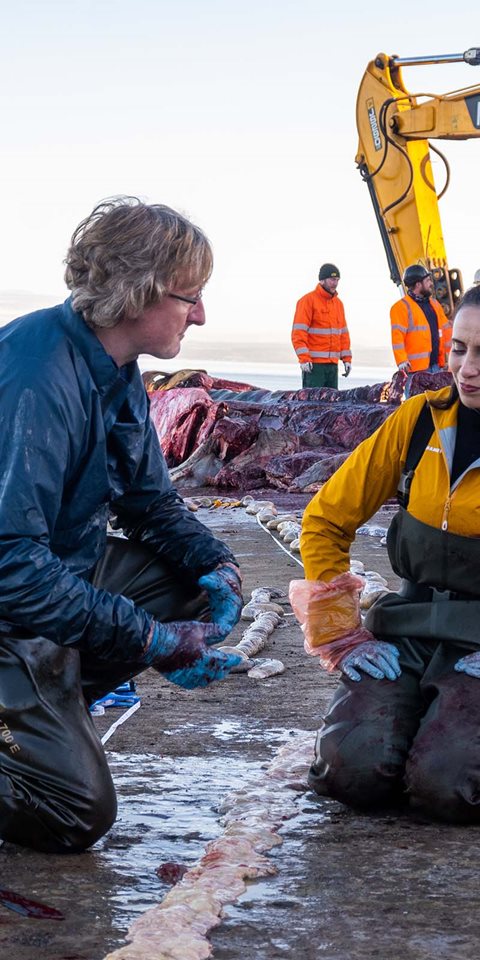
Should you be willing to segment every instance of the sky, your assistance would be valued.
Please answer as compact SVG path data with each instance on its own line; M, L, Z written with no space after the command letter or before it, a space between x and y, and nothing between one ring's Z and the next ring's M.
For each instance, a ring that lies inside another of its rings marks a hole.
M367 190L354 164L357 144L354 103L366 64L380 52L402 56L456 53L480 44L480 17L474 0L403 1L402 5L314 0L68 0L3 0L0 66L2 185L2 229L0 239L0 315L2 319L66 298L62 262L74 227L104 197L130 193L150 202L166 203L186 213L206 231L215 249L215 270L205 294L207 325L194 336L207 342L263 344L257 359L268 362L268 343L289 343L295 301L316 284L319 264L333 261L341 270L339 293L344 302L354 348L389 349L389 308L399 294L390 276ZM480 264L478 244L480 140L436 144L446 153L452 168L450 188L440 207L449 263L462 269L467 286ZM480 82L480 68L453 64L403 69L407 89L442 93ZM441 163L432 164L442 185Z

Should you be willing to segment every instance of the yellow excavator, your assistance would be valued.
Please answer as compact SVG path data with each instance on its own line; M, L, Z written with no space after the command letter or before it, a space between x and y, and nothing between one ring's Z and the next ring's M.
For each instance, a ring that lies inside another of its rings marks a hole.
M480 85L440 95L425 93L411 93L404 87L401 67L462 61L471 65L480 65L480 48L471 48L464 53L426 57L402 58L381 53L368 64L358 92L356 113L359 142L356 163L369 190L385 250L392 280L400 286L404 269L411 264L420 263L433 273L435 296L441 303L447 316L452 316L455 304L464 289L460 269L449 268L437 202L448 187L450 176L448 162L431 140L446 139L459 140L480 136ZM446 179L442 191L437 194L430 158L431 151L440 156L445 165Z

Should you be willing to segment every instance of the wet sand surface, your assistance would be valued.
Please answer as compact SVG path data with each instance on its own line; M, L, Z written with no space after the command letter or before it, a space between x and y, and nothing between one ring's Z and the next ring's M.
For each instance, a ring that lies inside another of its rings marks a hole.
M283 660L285 674L255 681L240 673L206 690L186 692L167 684L151 669L136 682L142 706L112 737L106 747L119 794L119 817L112 831L89 852L71 857L45 856L5 844L0 850L1 886L59 909L64 921L28 919L0 906L0 956L23 960L99 960L124 943L131 922L162 899L171 887L157 877L156 869L168 860L191 866L201 857L207 842L223 833L218 807L227 793L243 786L251 790L280 748L302 730L314 732L336 684L303 651L301 631L289 615L286 627L275 630L263 655ZM407 815L364 817L306 790L295 792L298 813L279 829L284 842L268 855L278 868L277 876L247 883L247 890L234 904L226 905L222 922L210 935L215 960L263 960L286 957L297 958L408 960L477 958L480 928L476 890L480 847L478 830L422 822ZM243 509L202 509L197 515L232 546L243 568L245 601L256 586L272 586L286 594L290 579L302 576L302 570ZM351 554L387 578L392 589L397 585L378 537L358 536ZM94 721L101 735L123 711L111 709ZM273 495L277 507L303 506L307 499ZM392 513L385 511L374 519L381 526L387 526ZM239 641L245 622L232 634L232 642ZM272 491L257 497L272 498Z

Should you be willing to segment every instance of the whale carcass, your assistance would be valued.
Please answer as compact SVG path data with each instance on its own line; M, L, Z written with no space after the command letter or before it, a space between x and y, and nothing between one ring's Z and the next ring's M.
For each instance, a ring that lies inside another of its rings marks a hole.
M143 375L150 402L150 413L174 482L186 481L220 489L244 489L275 488L291 492L315 492L361 441L372 434L397 407L402 400L405 374L396 373L390 382L338 391L331 388L312 388L295 391L270 391L214 378L203 371L187 371L183 379L176 374L173 378L150 372ZM419 373L412 379L412 394L436 388L450 382L450 373L432 374Z

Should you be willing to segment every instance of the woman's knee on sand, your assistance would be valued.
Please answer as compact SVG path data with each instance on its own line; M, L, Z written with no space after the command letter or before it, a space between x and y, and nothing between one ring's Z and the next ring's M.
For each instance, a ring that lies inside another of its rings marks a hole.
M431 700L409 753L405 778L407 792L411 807L433 818L453 823L480 823L480 742L478 736L480 708L478 680L450 669L436 678L435 682L430 684L427 691Z
M378 681L366 676L358 683L343 679L338 687L317 737L314 763L310 771L309 783L320 795L327 795L355 807L369 809L399 802L402 795L406 759L419 724L418 703L418 683L406 674L400 681Z
M319 795L328 796L353 807L366 809L379 808L402 800L405 753L378 728L360 724L348 730L338 728L323 728L317 736L315 760L309 772L309 784Z
M358 810L372 810L404 804L430 818L452 823L480 823L480 765L473 754L472 745L463 738L452 736L432 739L427 728L419 733L407 757L387 743L382 735L359 738L357 729L354 735L336 739L332 731L320 731L317 740L316 757L309 774L309 784L320 796L327 796Z
M433 741L421 736L415 743L407 761L405 778L406 788L410 806L429 817L452 823L480 823L480 766L468 745L463 742L456 742L454 737Z

